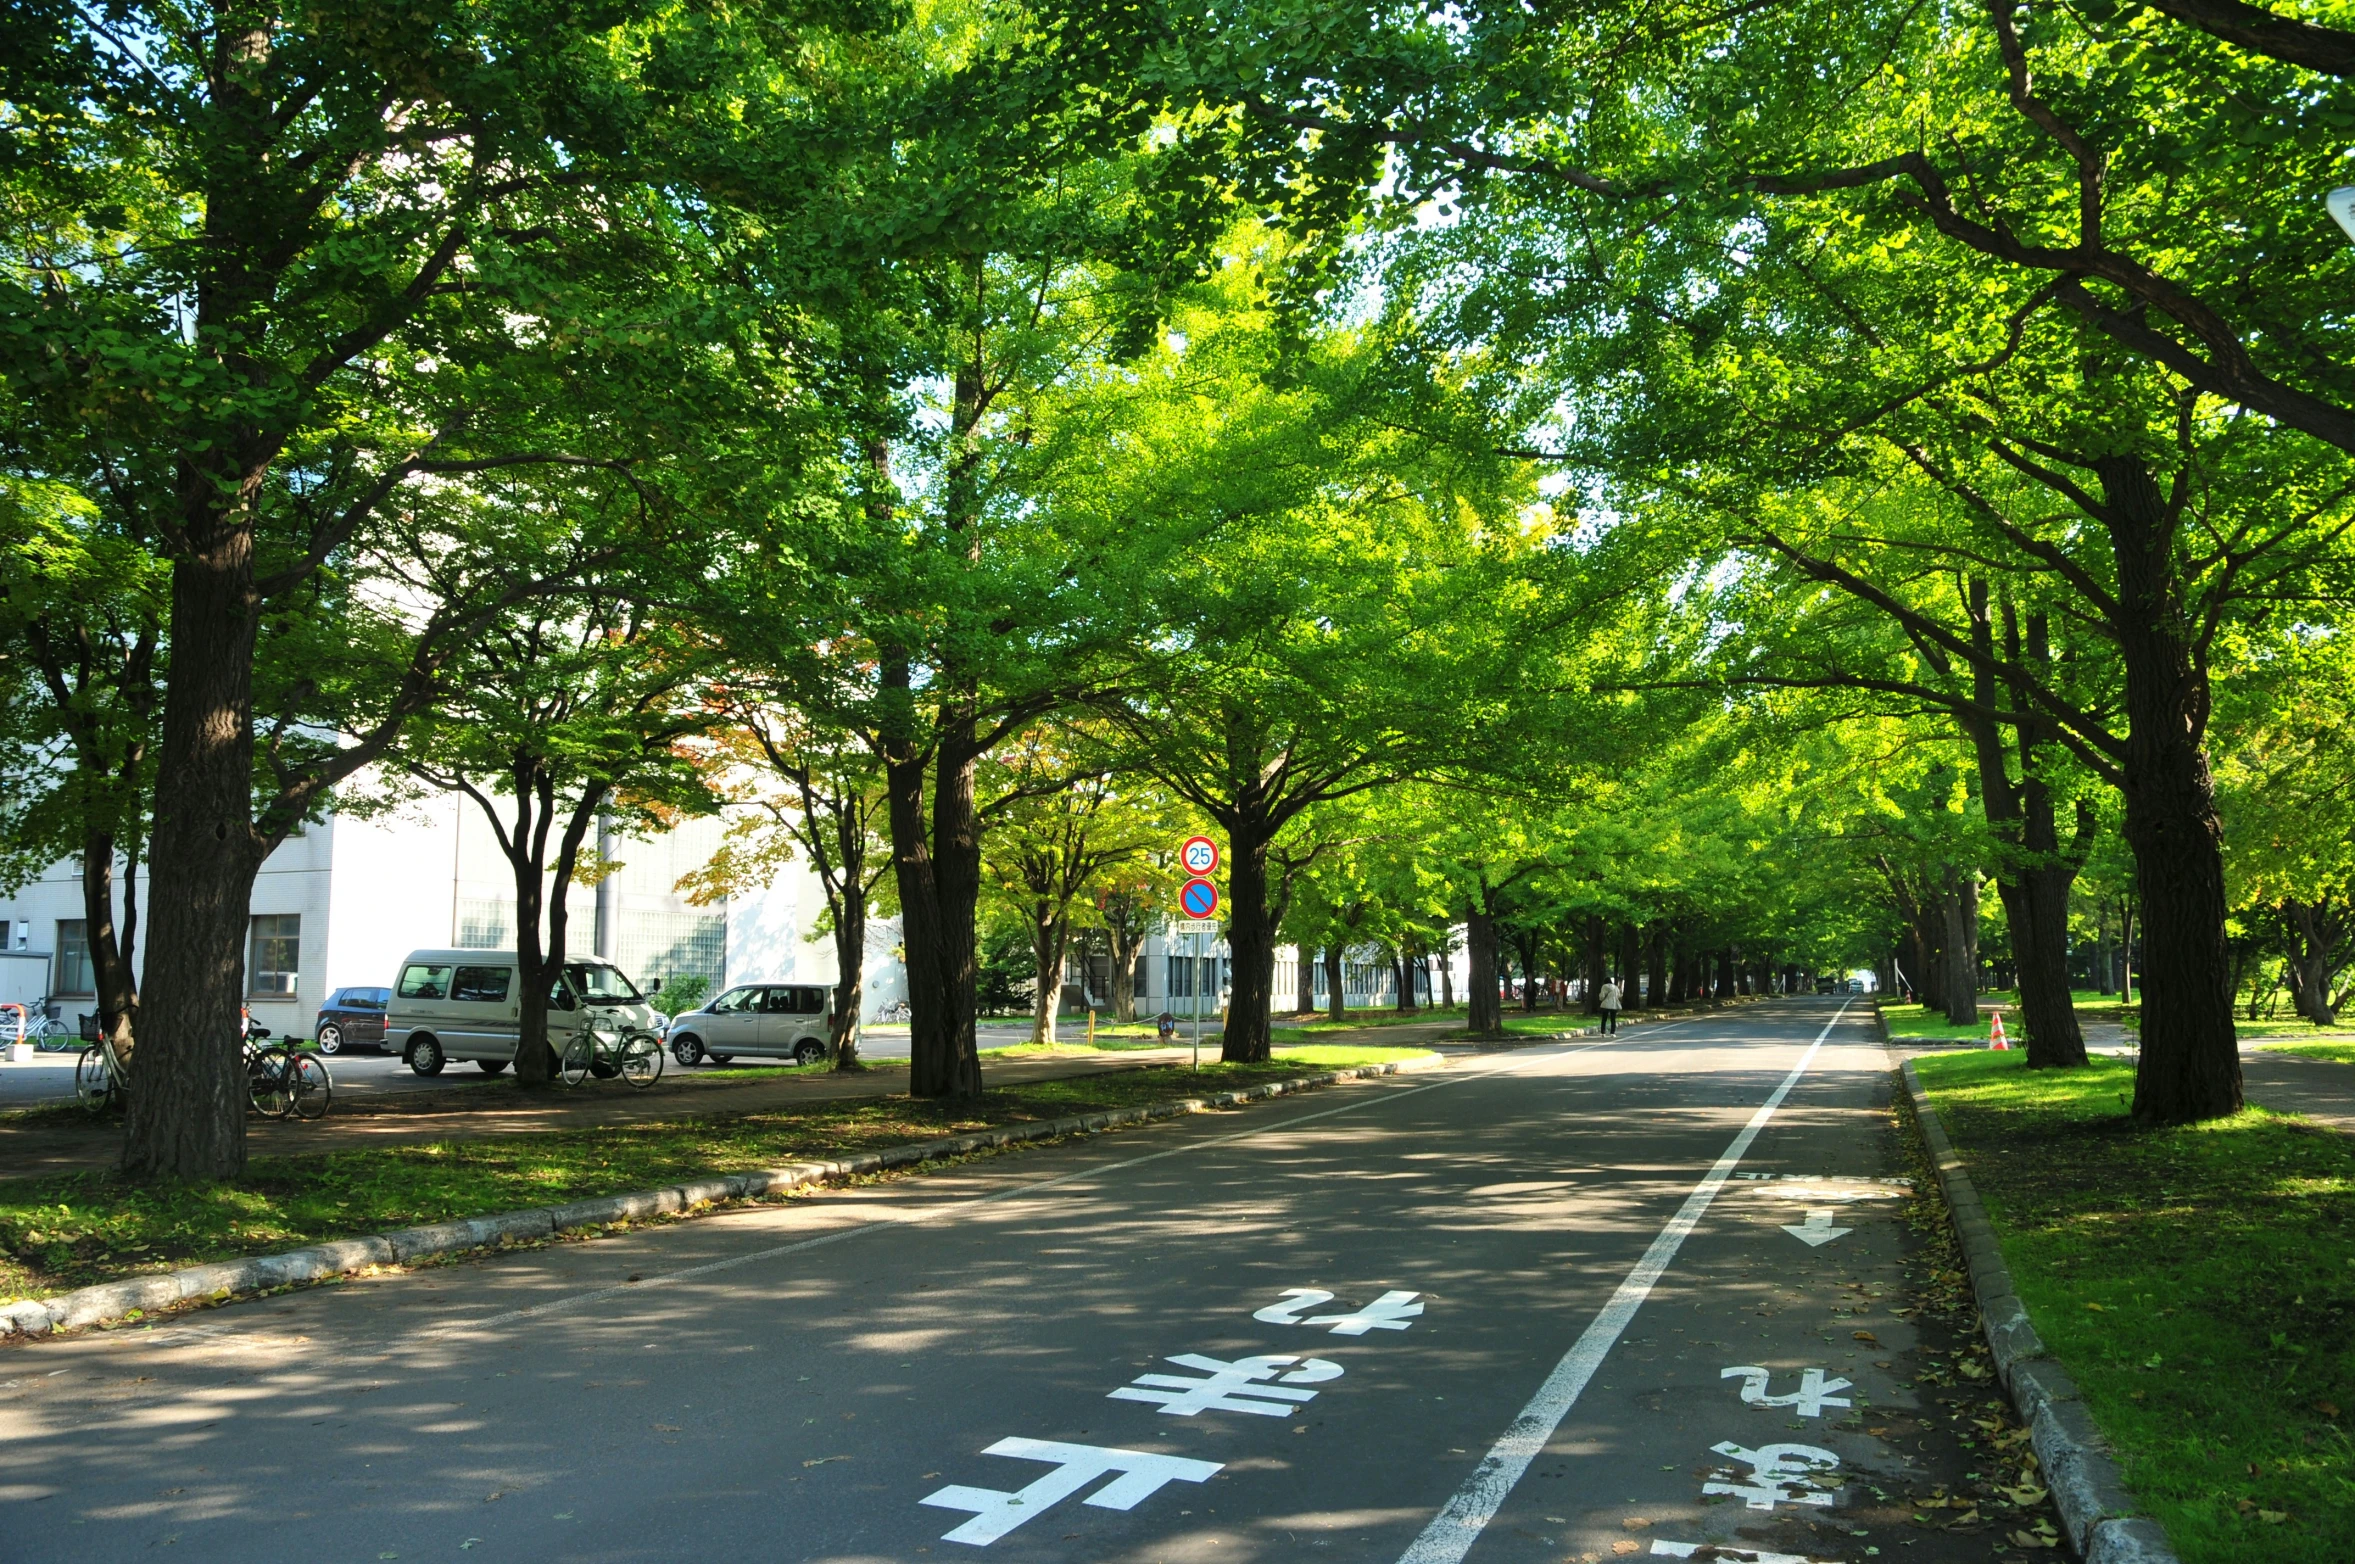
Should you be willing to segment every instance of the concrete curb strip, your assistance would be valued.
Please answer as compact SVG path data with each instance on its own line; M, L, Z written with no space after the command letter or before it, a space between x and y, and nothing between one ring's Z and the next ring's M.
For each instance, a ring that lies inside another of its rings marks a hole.
M2087 1564L2178 1564L2177 1556L2157 1520L2137 1513L2115 1459L2069 1375L2050 1358L2015 1290L1984 1208L1910 1061L1900 1071L1924 1134L1939 1184L1953 1219L1998 1376L2031 1434L2031 1442L2070 1547Z
M653 1217L733 1199L752 1198L1021 1143L1090 1133L1256 1101L1351 1080L1436 1068L1446 1061L1435 1056L1289 1078L1239 1090L889 1147L838 1161L804 1163L702 1179L658 1189L424 1225L366 1237L333 1241L281 1254L219 1262L77 1290L48 1300L19 1302L0 1309L0 1335L38 1335L102 1324L196 1300L229 1297L322 1280L373 1266L410 1264L438 1255L547 1238L561 1232Z

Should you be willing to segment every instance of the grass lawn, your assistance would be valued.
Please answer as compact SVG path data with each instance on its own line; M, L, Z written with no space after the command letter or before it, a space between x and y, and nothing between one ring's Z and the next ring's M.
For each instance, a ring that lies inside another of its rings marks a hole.
M1288 1024L1281 1031L1306 1037L1398 1025L1413 1025L1465 1020L1467 1012L1463 1005L1450 1006L1423 1006L1412 1012L1402 1014L1389 1008L1346 1011L1347 1020L1337 1023L1321 1015L1319 1019ZM1191 1025L1187 1017L1180 1016L1181 1033Z
M951 1105L899 1097L814 1104L724 1119L681 1117L668 1122L349 1150L318 1156L256 1160L241 1181L156 1189L128 1185L109 1172L0 1182L0 1304L143 1273L430 1222L659 1186L685 1177L843 1155L941 1135L1159 1101L1295 1075L1304 1068L1344 1068L1420 1055L1423 1049L1322 1047L1283 1050L1266 1066L1157 1066L994 1089L977 1105Z
M2028 1072L2020 1056L1975 1052L1916 1060L1917 1068L1988 1207L2018 1289L2048 1347L2077 1381L2100 1425L2118 1449L2129 1485L2162 1522L2188 1564L2342 1564L2355 1553L2355 1148L2348 1139L2257 1108L2204 1126L2138 1131L2125 1116L2133 1067L2103 1058L2076 1072Z
M1987 1042L1993 1013L2000 1011L2015 1047L2021 1044L2021 1026L2016 995L2009 991L1983 991L1978 997L1981 1017L1974 1025L1955 1026L1948 1023L1942 1010L1884 1000L1879 1007L1891 1036L1931 1041ZM2137 1024L2136 1007L2119 1005L2114 996L2106 996L2091 990L2073 991L2073 1005L2081 1022L2119 1022L2131 1028Z
M2302 1042L2285 1042L2263 1043L2258 1046L2264 1051L2286 1053L2304 1057L2343 1063L2355 1063L2355 1039L2341 1041L2321 1040ZM2324 1034L2325 1040L2334 1034Z

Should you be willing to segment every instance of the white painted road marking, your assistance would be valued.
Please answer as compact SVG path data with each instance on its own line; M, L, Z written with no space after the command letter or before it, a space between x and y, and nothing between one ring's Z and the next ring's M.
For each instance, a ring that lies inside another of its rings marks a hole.
M987 1546L1103 1475L1116 1471L1124 1474L1082 1502L1093 1506L1126 1511L1174 1480L1199 1484L1222 1469L1222 1464L1146 1452L1012 1437L1000 1440L982 1453L1056 1463L1056 1469L1013 1493L953 1484L919 1500L927 1506L974 1511L974 1517L943 1536L943 1540Z
M1702 1493L1744 1498L1750 1510L1771 1511L1779 1503L1825 1507L1833 1504L1833 1493L1812 1486L1811 1472L1836 1468L1840 1463L1837 1454L1817 1447L1792 1443L1769 1444L1754 1451L1730 1442L1720 1442L1712 1450L1753 1468L1748 1483L1706 1482Z
M1820 1564L1807 1556L1750 1550L1736 1545L1673 1542L1662 1539L1653 1539L1650 1551L1653 1556L1689 1558L1707 1547L1714 1558L1739 1564Z
M1294 1288L1284 1290L1284 1301L1255 1311L1253 1318L1263 1322L1290 1325L1301 1324L1329 1326L1332 1334L1360 1336L1373 1329L1406 1330L1411 1320L1425 1312L1417 1291L1388 1290L1365 1308L1350 1312L1302 1318L1302 1311L1330 1301L1337 1295L1317 1288Z
M1329 1381L1343 1375L1342 1366L1329 1360L1281 1355L1257 1356L1228 1362L1197 1354L1184 1354L1168 1359L1174 1364L1203 1371L1206 1377L1192 1378L1163 1374L1142 1374L1133 1383L1110 1392L1108 1398L1157 1403L1162 1413L1189 1417L1205 1410L1222 1410L1283 1417L1319 1393L1283 1387ZM1288 1365L1298 1365L1289 1372L1283 1372Z
M1575 1403L1608 1353L1766 1124L1803 1076L1850 1002L1844 1003L1687 1198L1607 1302L1467 1480L1402 1555L1398 1564L1459 1564Z
M1812 1247L1819 1247L1854 1230L1850 1228L1831 1226L1834 1211L1828 1209L1812 1209L1807 1212L1805 1223L1801 1225L1784 1224L1781 1229Z
M1746 1381L1740 1394L1745 1403L1764 1407L1793 1408L1803 1417L1819 1417L1823 1406L1848 1408L1851 1402L1832 1393L1853 1387L1845 1378L1826 1380L1823 1369L1809 1368L1803 1372L1799 1391L1779 1396L1766 1394L1771 1371L1757 1366L1731 1366L1721 1370L1721 1378L1743 1377Z

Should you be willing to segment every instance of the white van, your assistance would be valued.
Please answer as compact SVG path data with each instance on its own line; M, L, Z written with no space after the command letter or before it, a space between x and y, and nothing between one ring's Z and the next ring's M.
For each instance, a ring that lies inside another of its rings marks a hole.
M683 1066L691 1066L706 1058L723 1065L737 1055L792 1059L797 1064L811 1064L828 1057L828 990L824 986L797 984L749 984L728 989L708 1003L673 1019L666 1034L674 1058Z
M429 949L412 952L402 964L393 987L384 1037L418 1075L438 1075L449 1060L471 1060L489 1075L503 1071L515 1058L519 1034L520 996L515 952L472 949ZM591 1012L614 1027L653 1029L655 1013L621 970L597 959L568 960L549 998L549 1043L559 1053Z

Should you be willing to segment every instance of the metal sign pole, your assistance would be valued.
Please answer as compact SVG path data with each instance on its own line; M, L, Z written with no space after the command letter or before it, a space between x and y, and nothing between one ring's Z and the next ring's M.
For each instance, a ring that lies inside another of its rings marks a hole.
M1202 969L1201 950L1202 936L1197 932L1194 936L1192 982L1193 1012L1192 1069L1198 1076L1199 1070Z

